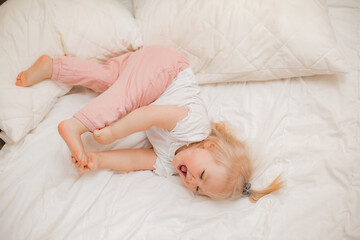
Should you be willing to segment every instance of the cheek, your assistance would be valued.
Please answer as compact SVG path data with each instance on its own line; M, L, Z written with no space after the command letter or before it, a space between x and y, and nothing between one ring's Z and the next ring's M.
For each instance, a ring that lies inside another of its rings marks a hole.
M184 187L192 191L194 191L194 190L183 178L182 180Z
M184 159L184 163L193 170L193 171L198 169L201 164L202 166L202 160L203 158L200 153L199 155L197 152L193 152L193 153L187 155Z
M198 155L199 155L197 150L191 150L193 151L186 152L183 157L184 160L190 163L193 162L195 162L198 157Z
M184 176L180 174L179 175L179 176L181 180L183 183L183 184L186 188L191 190L190 187L186 181Z

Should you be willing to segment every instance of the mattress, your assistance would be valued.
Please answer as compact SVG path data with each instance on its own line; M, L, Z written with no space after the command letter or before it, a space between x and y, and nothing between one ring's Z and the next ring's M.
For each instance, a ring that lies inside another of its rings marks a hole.
M255 205L245 198L229 201L212 201L205 197L195 195L184 187L177 175L165 178L148 171L126 173L104 170L79 175L70 160L70 153L57 131L57 124L62 120L68 118L98 94L78 86L64 96L60 97L45 118L21 140L12 144L7 144L0 150L0 239L7 239L275 239L360 239L360 61L360 5L358 1L328 0L330 18L338 43L344 54L348 67L348 72L343 74L300 77L260 82L251 82L207 84L201 85L201 95L207 107L212 121L225 121L231 124L237 137L245 142L256 167L252 182L253 188L264 188L280 173L285 183L284 189L261 198ZM130 147L150 147L144 133L137 133L107 146L97 145L89 133L82 136L87 152Z

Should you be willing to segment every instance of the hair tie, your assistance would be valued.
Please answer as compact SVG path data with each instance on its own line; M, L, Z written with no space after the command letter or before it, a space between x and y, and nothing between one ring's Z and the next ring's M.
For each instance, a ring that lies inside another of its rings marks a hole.
M247 196L251 194L251 189L250 191L251 185L250 183L248 183L244 184L242 195L243 194L245 196Z

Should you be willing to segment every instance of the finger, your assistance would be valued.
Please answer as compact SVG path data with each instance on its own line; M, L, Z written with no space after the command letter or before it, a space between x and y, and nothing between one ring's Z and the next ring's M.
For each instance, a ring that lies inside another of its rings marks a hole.
M82 154L81 153L77 155L74 155L74 156L79 163L83 164Z
M88 166L81 165L79 169L80 172L83 173L89 171L89 170Z
M93 162L89 162L87 168L88 166L89 170L91 170L95 169L95 164Z
M79 155L73 157L76 158L77 161L84 165L88 164L87 163L86 156L84 153L80 153Z
M79 168L81 167L81 163L78 161L76 161L75 164L76 167Z

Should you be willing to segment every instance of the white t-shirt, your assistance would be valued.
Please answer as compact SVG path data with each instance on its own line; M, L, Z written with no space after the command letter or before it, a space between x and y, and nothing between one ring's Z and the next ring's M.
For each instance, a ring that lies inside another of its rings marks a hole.
M179 73L162 95L150 105L171 105L189 108L187 117L177 123L176 127L171 131L156 127L152 127L145 132L157 156L156 162L154 165L155 173L162 176L169 176L177 173L176 169L172 166L172 161L175 155L176 150L185 145L204 140L209 136L211 128L207 110L199 94L200 90L191 68L188 68Z

